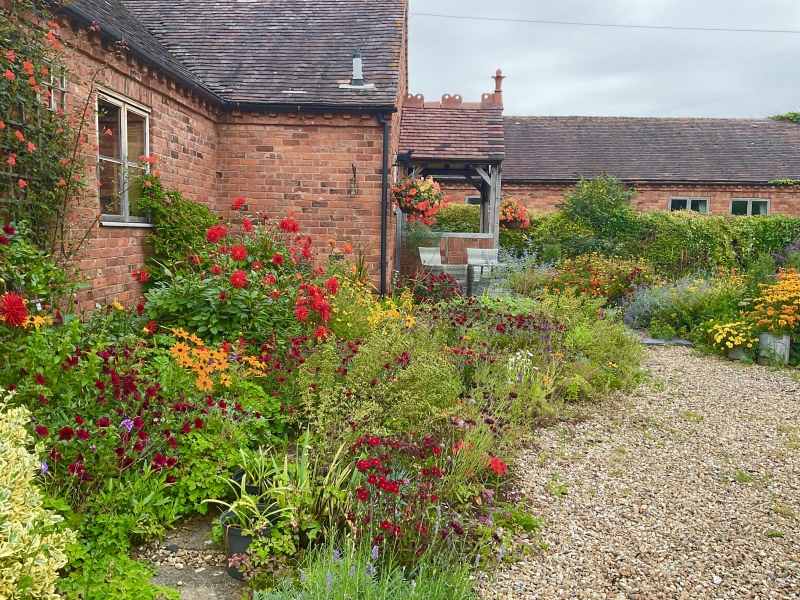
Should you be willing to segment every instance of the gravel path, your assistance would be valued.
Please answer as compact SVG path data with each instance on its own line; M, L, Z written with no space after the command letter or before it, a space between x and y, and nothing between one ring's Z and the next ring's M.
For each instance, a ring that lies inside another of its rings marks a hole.
M650 348L652 379L633 393L604 406L583 423L544 430L528 446L519 463L519 487L527 493L532 513L548 519L540 541L547 547L502 568L484 590L484 598L611 598L616 599L703 598L800 598L800 385L797 374L696 356L681 347Z

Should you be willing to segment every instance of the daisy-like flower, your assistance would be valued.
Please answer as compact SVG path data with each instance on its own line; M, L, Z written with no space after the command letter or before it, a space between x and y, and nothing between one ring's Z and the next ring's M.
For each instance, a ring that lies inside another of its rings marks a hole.
M28 315L25 301L21 296L13 292L8 292L0 296L0 318L8 325L12 327L22 327L28 322Z
M176 357L188 356L190 349L188 345L182 342L178 342L170 348L170 352Z
M187 339L189 336L188 332L181 328L174 328L170 330L174 336L179 339Z
M197 378L196 384L197 388L202 391L211 391L213 387L213 383L210 378L205 375L203 375Z

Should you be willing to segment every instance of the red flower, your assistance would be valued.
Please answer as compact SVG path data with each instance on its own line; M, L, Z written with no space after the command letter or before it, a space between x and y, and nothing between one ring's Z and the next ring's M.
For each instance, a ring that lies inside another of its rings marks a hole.
M157 330L158 326L156 322L151 320L146 324L145 328L146 328L149 335L153 335Z
M221 267L217 266L218 265L213 265L210 269L211 274L214 275L221 275L222 271Z
M59 431L59 439L63 441L68 441L72 439L74 434L73 430L70 427L66 426Z
M243 197L237 197L234 202L233 205L233 210L236 211L242 210L246 203L246 199Z
M248 282L247 279L247 275L245 271L241 270L237 270L231 275L230 280L230 284L235 288L245 288Z
M207 230L206 234L206 238L207 242L211 243L215 243L219 241L227 235L227 228L223 225L214 225Z
M167 459L162 453L157 453L153 456L152 461L153 466L156 470L160 470L163 467L165 467L167 463Z
M268 274L264 279L262 283L265 285L271 285L276 283L277 281L276 277L272 274Z
M8 235L14 235L15 231L12 226L4 225L2 228L3 232Z
M133 428L138 430L143 428L145 424L145 422L142 418L138 417L135 417L133 421Z
M495 473L499 475L503 475L506 471L507 467L506 463L501 460L495 455L490 462L490 467Z
M79 425L83 425L84 424L84 420L81 416L77 415L75 415L74 418L75 422Z
M279 299L282 294L282 290L273 290L269 295L271 299L275 300Z
M46 427L38 425L34 427L34 430L39 436L44 437L48 435L49 433L48 429Z
M308 317L308 309L304 306L298 306L294 312L295 315L298 321L306 321Z
M44 395L40 393L38 395L38 399L41 403L46 404L48 403Z
M290 233L297 233L300 228L299 224L292 218L287 218L280 221L279 228L284 231Z
M166 463L166 467L170 468L176 465L178 461L177 460L177 459L173 457L168 457Z
M392 529L392 525L391 524L388 520L385 520L380 523L379 527L384 530L388 531Z
M76 461L72 463L68 466L68 471L70 475L82 475L85 469L84 466Z
M98 420L98 427L104 428L108 427L112 424L111 423L110 419L106 418L102 418Z
M199 430L203 428L203 420L199 418L196 418L194 421L194 425L196 430L197 428Z
M329 277L331 278L327 279L324 285L326 290L330 295L334 295L338 292L339 288L339 284L337 279L333 277Z
M251 269L254 271L258 271L262 269L263 267L262 263L260 261L256 260L251 265Z
M186 434L190 433L191 429L191 427L188 423L184 423L182 427L183 432Z
M95 383L95 387L100 391L104 391L106 387L105 383L104 382L100 380L96 380Z
M366 502L369 498L369 494L366 489L365 487L360 487L358 488L357 489L357 494L359 501Z
M223 291L219 293L218 300L220 302L224 302L226 301L228 297L226 292Z
M242 245L235 245L230 248L230 255L233 260L239 262L244 261L247 257L247 252L246 248Z
M245 231L249 233L253 231L253 227L252 223L249 219L245 218L243 218L243 227Z
M19 295L13 292L8 292L0 296L0 318L8 325L14 327L22 327L27 321L28 315L24 299Z
M7 246L9 245L9 240L4 236L0 235L0 245Z
M283 264L284 260L283 256L279 253L275 253L272 258L272 263L276 265L276 266L280 266Z
M176 478L175 477L170 475L171 476L167 476L165 480L165 483L169 484L173 484L176 482Z
M46 383L45 378L40 374L36 374L35 377L36 380L39 385L44 386Z
M90 435L86 430L82 429L78 429L76 433L76 435L77 439L82 440L84 441L89 439Z
M140 270L136 270L132 272L132 276L137 282L143 283L149 280L149 273L145 268Z
M315 341L319 341L327 337L329 334L327 330L324 326L321 326L317 327L314 333L314 337Z

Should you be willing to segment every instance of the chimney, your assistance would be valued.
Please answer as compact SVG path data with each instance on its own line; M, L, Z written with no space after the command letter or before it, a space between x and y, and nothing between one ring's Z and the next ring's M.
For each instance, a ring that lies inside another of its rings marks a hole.
M365 84L363 77L363 67L361 51L360 49L356 49L353 55L353 72L350 84L352 86L364 86Z
M495 79L495 85L494 100L493 104L498 107L503 107L502 84L502 80L505 78L502 74L502 70L498 69L495 76L491 78Z
M363 73L363 66L361 50L357 48L353 54L353 68L351 80L349 82L340 83L339 88L344 89L365 90L370 89L374 89L375 85L365 83Z

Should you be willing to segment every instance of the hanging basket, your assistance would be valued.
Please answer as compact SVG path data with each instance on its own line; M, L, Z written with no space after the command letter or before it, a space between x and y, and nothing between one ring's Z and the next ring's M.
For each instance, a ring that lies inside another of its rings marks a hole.
M521 220L512 220L510 221L501 221L501 223L506 229L511 230L517 230L522 228L525 222Z
M396 204L402 213L407 214L411 214L416 211L414 206L404 206L398 203L396 203Z

